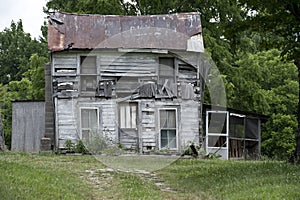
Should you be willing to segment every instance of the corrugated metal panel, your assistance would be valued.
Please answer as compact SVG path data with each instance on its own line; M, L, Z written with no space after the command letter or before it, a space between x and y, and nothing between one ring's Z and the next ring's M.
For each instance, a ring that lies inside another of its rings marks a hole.
M198 13L188 13L161 15L141 16L124 16L102 15L79 15L63 13L55 13L53 16L49 17L48 34L48 47L52 52L65 50L70 48L75 49L115 48L145 48L166 49L187 50L187 43L192 36L198 35L202 38L201 34L202 30L200 16ZM201 42L199 46L203 49L203 43Z

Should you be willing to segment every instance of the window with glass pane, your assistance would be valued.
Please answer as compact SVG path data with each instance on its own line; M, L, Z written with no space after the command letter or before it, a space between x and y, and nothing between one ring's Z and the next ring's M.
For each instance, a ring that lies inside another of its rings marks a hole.
M83 74L94 74L98 73L96 71L96 56L82 56L80 57L81 71L80 69L82 75Z
M97 91L96 90L97 84L96 76L81 76L81 91L90 92L88 91L93 92Z
M160 132L161 148L168 148L173 149L177 148L177 141L176 118L176 110L161 110L159 111L160 121Z
M137 104L135 103L127 103L125 104L120 104L119 107L119 114L120 128L135 128L137 127L136 123L137 117Z
M159 82L161 85L165 85L165 87L168 87L175 95L175 71L174 58L159 58Z
M95 92L97 85L97 75L96 60L96 56L81 56L80 59L81 86L81 88L80 86L81 92Z
M92 133L97 131L98 127L98 110L96 109L81 109L81 127L82 139L86 141L89 141Z

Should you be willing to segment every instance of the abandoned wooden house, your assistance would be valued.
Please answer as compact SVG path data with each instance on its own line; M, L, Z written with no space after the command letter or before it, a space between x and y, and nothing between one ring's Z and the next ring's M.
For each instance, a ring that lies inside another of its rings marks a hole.
M125 148L139 152L162 151L168 151L180 153L192 143L203 147L207 153L220 154L225 159L257 158L260 153L260 125L264 117L250 113L224 108L203 106L203 97L205 82L210 66L204 53L200 15L195 13L143 16L82 15L62 13L55 13L49 18L48 33L48 45L51 61L45 68L46 91L45 96L45 102L13 102L13 134L12 149L16 151L33 151L56 150L65 149L67 140L76 143L80 140L89 142L98 136L106 139L108 143L120 144ZM39 126L32 124L41 122ZM34 108L36 112L29 110ZM40 109L35 108L39 105Z
M86 141L91 140L92 135L100 134L130 149L135 149L141 152L165 149L172 151L180 151L191 142L198 144L201 130L201 112L204 75L208 70L200 56L204 49L202 39L202 29L199 14L193 13L145 16L115 16L93 15L79 15L63 13L56 13L49 18L50 22L48 28L48 46L51 53L51 64L47 67L46 88L46 130L46 135L53 139L52 144L56 149L65 147L66 140L77 141L81 139ZM54 118L50 120L52 112ZM55 130L51 129L54 123Z

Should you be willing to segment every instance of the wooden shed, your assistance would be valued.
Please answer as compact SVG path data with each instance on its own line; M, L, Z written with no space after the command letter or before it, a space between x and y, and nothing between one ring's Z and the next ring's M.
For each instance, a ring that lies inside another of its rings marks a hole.
M45 113L45 102L41 101L13 101L12 104L12 144L11 149L12 151L36 153L40 151L41 141L44 135Z
M96 134L109 139L112 143L121 144L126 148L144 152L154 150L166 150L179 152L192 142L198 145L202 127L202 105L204 82L210 66L205 64L200 15L196 13L188 13L164 15L135 16L80 15L64 13L56 13L49 17L48 36L48 47L51 53L51 63L46 70L46 108L48 112L46 122L49 126L47 133L49 138L53 138L52 143L56 149L65 148L65 141L70 140L75 143L79 140L91 141ZM54 127L52 131L50 128L54 121Z

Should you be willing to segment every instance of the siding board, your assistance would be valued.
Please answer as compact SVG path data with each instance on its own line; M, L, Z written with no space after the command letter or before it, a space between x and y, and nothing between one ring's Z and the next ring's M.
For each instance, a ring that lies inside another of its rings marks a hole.
M12 117L12 151L18 151L16 152L22 151L26 152L35 153L40 151L40 143L41 139L44 135L45 127L45 102L13 102L12 107L13 112Z

